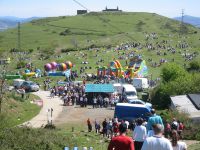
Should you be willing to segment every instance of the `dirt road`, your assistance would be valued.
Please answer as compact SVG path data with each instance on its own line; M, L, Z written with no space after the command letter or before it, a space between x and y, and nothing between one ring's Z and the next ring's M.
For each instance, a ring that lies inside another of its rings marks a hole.
M48 109L53 109L52 118L53 124L57 125L66 124L85 123L88 118L92 119L90 120L95 120L95 119L99 120L103 120L105 118L112 118L114 113L114 110L110 108L97 108L93 109L92 106L87 106L86 108L82 108L79 106L63 106L63 101L58 97L50 98L49 95L50 95L49 91L37 91L39 92L35 92L34 94L40 97L43 101L43 106L39 114L30 120L22 124L23 125L29 126L34 128L38 128L46 125L48 118L50 121L50 112L48 112Z
M28 126L35 128L38 128L47 124L47 120L50 120L51 118L51 108L53 109L52 116L52 121L54 121L59 115L62 111L63 108L62 103L63 105L62 99L61 101L59 97L49 98L50 92L48 91L39 91L34 93L32 93L40 97L43 101L43 106L39 114L30 120L22 124Z

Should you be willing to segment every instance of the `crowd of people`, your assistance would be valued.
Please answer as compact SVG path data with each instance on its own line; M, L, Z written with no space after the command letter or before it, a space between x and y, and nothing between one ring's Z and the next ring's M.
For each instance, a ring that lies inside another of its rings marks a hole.
M102 136L111 139L110 144L109 142L108 150L114 150L112 149L119 150L185 150L187 149L187 145L183 142L181 141L182 137L181 133L183 132L184 126L182 122L178 121L174 118L173 119L171 123L167 122L163 123L163 122L162 118L158 115L156 113L154 109L152 109L151 113L151 117L147 120L140 118L137 119L132 122L130 122L126 120L118 120L118 118L108 119L106 119L101 123L95 119L94 124L94 131L99 134L102 134ZM91 132L93 129L93 125L92 121L88 118L87 123L88 128L88 132ZM127 133L132 133L132 137L126 136Z

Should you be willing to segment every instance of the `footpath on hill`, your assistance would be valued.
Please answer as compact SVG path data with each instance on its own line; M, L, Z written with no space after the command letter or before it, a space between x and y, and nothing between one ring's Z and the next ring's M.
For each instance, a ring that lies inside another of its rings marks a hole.
M62 104L63 104L62 100L58 97L51 98L50 96L50 92L48 91L39 91L34 93L32 93L40 97L43 102L43 106L40 111L39 114L30 120L22 124L23 125L30 126L28 127L39 128L45 126L50 118L51 111L47 111L52 109L52 121L54 121L62 111L63 107Z
M85 124L86 126L86 121L89 117L92 122L94 122L96 118L96 120L101 121L105 118L112 118L114 114L114 110L110 108L97 108L93 109L91 105L86 106L88 107L83 108L78 105L76 106L63 106L63 102L60 97L56 96L53 98L50 97L50 92L48 91L39 91L34 93L32 93L40 97L43 102L43 106L39 114L30 120L22 124L23 125L30 127L37 128L44 127L50 119L50 114L52 113L47 110L53 108L52 117L53 124L57 125L64 124L78 124L76 123Z

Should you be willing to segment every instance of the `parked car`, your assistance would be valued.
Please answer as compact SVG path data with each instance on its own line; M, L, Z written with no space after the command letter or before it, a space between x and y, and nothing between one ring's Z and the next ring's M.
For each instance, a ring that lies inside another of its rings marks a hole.
M21 79L14 79L13 82L13 86L17 89L19 89L21 86L24 81L25 83L25 80Z
M139 104L144 105L150 108L152 108L152 104L151 103L147 103L139 99L132 99L134 100L129 100L128 103L133 104Z
M26 92L32 92L39 91L39 84L38 86L35 82L29 81L24 81L21 86L21 88L24 88Z

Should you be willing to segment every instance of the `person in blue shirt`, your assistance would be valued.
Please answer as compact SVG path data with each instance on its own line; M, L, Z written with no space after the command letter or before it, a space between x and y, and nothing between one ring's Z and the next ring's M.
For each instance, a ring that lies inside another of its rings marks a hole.
M155 109L152 109L151 112L152 116L150 117L149 117L147 125L147 130L149 130L147 131L152 130L152 125L156 124L160 124L164 127L162 119L159 115L156 115Z

